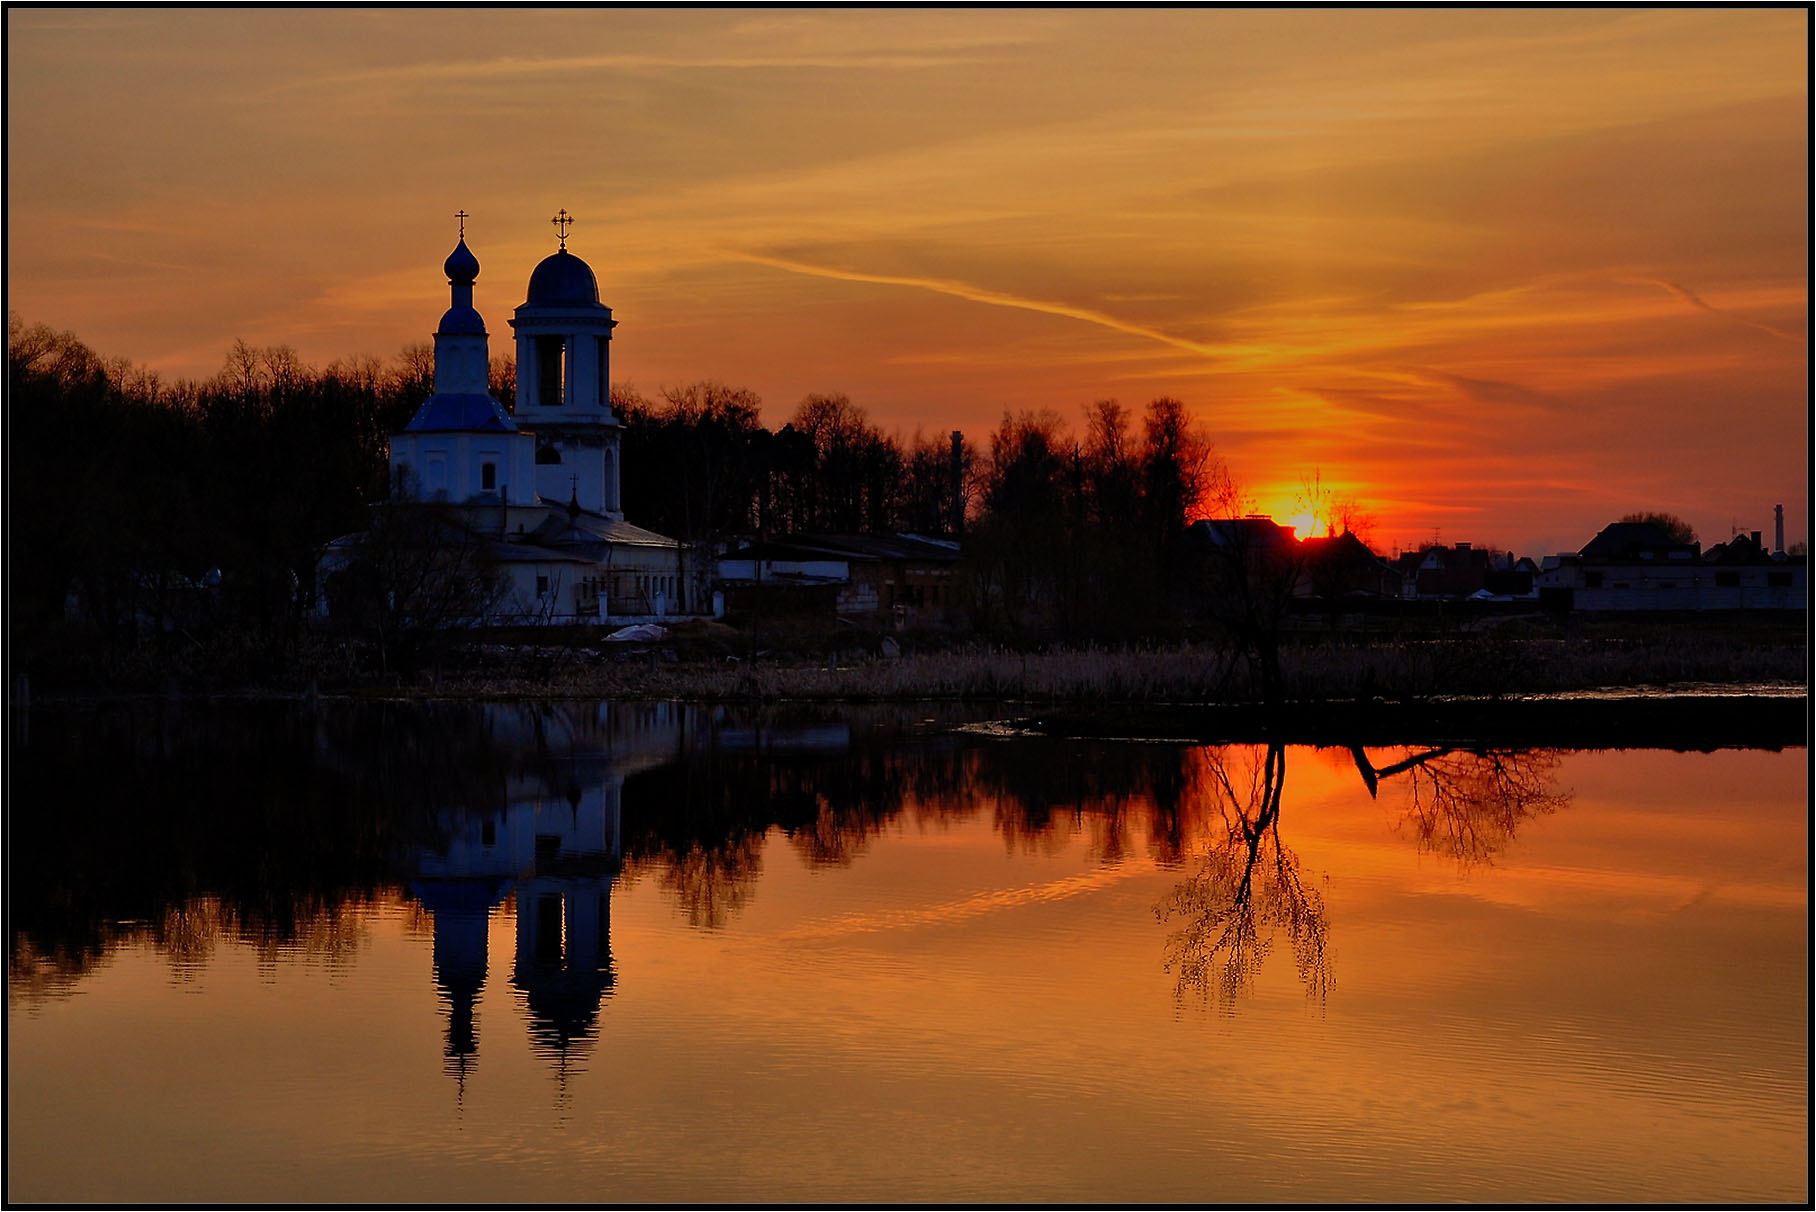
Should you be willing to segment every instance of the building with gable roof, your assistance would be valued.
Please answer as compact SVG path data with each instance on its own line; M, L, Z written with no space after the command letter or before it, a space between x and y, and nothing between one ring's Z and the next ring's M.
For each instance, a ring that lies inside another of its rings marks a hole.
M1651 522L1616 522L1604 528L1577 552L1546 557L1537 579L1540 603L1552 609L1590 611L1674 610L1808 610L1807 561L1766 552L1759 533L1742 534L1703 553L1699 543L1682 543Z

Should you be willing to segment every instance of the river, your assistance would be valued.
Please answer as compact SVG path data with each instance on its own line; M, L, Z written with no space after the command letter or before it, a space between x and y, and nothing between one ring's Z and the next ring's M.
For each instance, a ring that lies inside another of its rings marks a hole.
M34 709L9 758L8 1198L14 1201L590 1202L851 1201L1529 1202L1808 1201L1808 753L1804 750L1501 750L1416 744L1356 748L1043 739L950 710L737 710L657 704L186 704Z

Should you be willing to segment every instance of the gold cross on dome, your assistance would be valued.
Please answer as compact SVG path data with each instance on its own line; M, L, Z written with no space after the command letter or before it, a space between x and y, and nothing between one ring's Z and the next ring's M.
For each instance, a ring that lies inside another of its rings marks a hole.
M570 217L563 207L551 221L557 228L561 251L565 251L565 237L574 220Z
M456 217L460 222L460 230L459 232L460 238L464 239L464 225L465 219L470 215L462 209L456 213Z

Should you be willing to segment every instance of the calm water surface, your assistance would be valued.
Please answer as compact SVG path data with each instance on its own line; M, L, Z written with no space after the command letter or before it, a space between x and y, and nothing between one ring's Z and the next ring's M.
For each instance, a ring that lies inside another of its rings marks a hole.
M9 813L8 1192L10 1200L660 1201L665 1200L1808 1201L1807 753L1494 752L1055 742L886 712L780 716L661 706L184 707L34 712L13 741Z

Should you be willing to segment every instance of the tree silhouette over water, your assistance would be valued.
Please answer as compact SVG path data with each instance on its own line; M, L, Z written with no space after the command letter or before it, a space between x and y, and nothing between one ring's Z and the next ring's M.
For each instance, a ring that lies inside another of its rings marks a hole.
M1231 1010L1239 997L1250 992L1277 936L1286 936L1307 995L1321 1004L1333 987L1327 909L1316 884L1303 875L1298 858L1279 838L1287 759L1283 744L1203 749L1196 794L1218 805L1222 827L1212 831L1200 868L1163 897L1155 911L1160 920L1177 923L1166 942L1166 967L1177 976L1177 995L1214 996L1220 1009ZM1405 751L1395 760L1378 767L1361 747L1350 750L1371 798L1391 779L1404 791L1404 807L1396 828L1412 835L1420 851L1453 857L1463 869L1492 864L1526 821L1568 805L1571 793L1555 788L1557 752L1439 747Z
M1239 996L1250 991L1279 931L1289 939L1300 978L1310 996L1322 1000L1331 986L1326 909L1320 892L1303 878L1297 856L1280 840L1279 824L1286 769L1285 746L1278 743L1262 746L1231 746L1202 752L1201 795L1212 798L1220 809L1222 832L1213 836L1199 870L1165 896L1156 912L1161 919L1181 922L1167 940L1167 969L1177 974L1177 991L1214 995L1220 1007L1231 1008Z
M1370 797L1376 797L1381 781L1402 778L1406 792L1405 808L1397 828L1412 835L1421 851L1454 858L1463 869L1488 864L1511 842L1520 826L1535 816L1548 815L1570 803L1570 793L1555 789L1555 772L1561 758L1555 751L1433 748L1410 752L1385 766L1377 767L1359 746L1351 750Z

